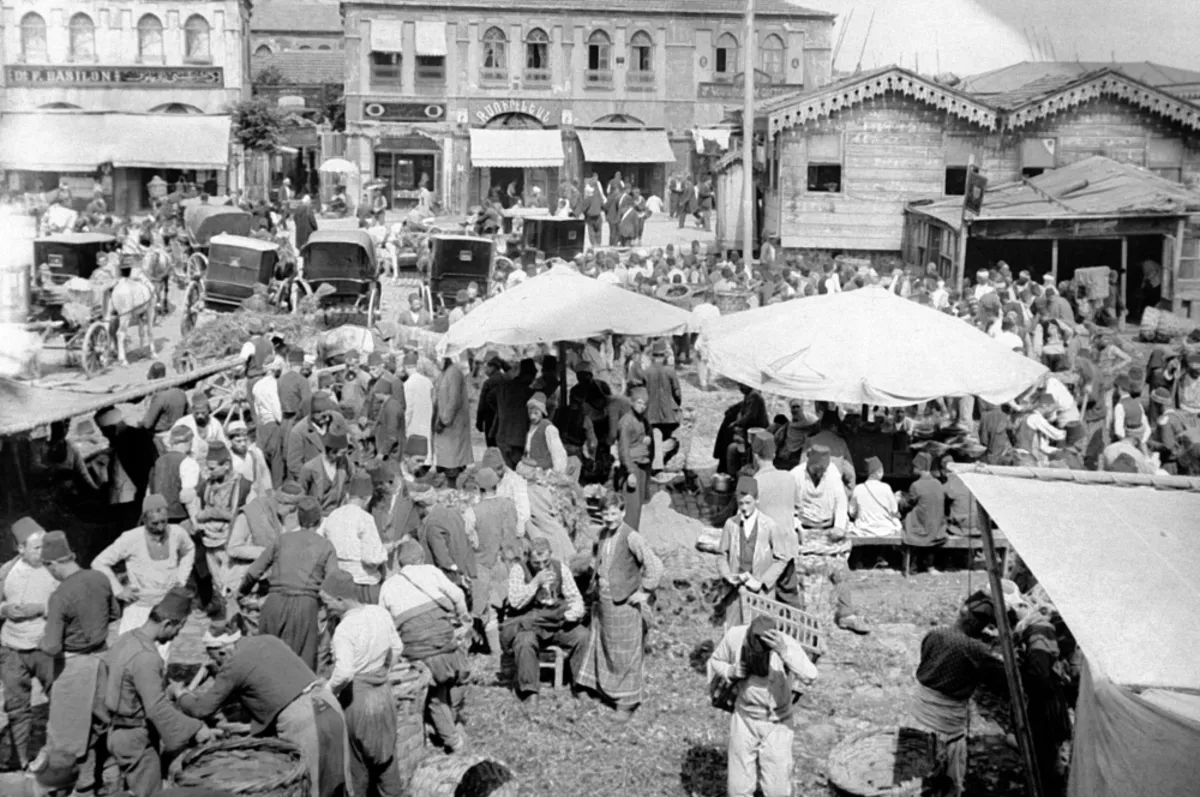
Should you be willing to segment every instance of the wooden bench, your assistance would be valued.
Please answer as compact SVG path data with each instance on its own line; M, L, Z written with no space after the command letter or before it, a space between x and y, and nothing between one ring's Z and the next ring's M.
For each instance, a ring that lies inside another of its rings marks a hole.
M901 535L890 535L882 537L851 537L852 549L866 549L877 548L890 549L899 548L903 556L903 574L907 577L910 572L910 563L913 546L906 546ZM943 544L929 549L934 551L943 550L982 550L983 537L949 536ZM1006 538L1000 532L994 532L994 542L1002 574L1006 572L1009 546Z

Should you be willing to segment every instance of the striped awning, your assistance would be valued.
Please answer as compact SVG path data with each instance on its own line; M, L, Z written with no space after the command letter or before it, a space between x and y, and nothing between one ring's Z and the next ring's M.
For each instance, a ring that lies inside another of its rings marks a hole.
M561 133L557 130L501 129L470 129L471 163L476 167L513 167L524 168L561 167L564 161Z

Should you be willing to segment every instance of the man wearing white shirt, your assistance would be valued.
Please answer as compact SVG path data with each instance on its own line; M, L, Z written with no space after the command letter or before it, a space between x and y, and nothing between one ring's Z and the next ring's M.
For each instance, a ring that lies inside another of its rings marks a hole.
M1059 379L1052 375L1046 375L1044 389L1054 400L1057 411L1056 418L1056 423L1060 428L1064 428L1070 424L1081 420L1079 409L1071 392Z
M857 485L851 493L849 508L849 515L854 519L851 529L855 536L872 537L882 537L900 534L901 530L899 507L893 490L881 480L885 470L879 457L871 456L866 461L868 476L867 480Z
M324 521L322 532L334 547L337 554L339 567L351 575L355 583L357 600L365 604L373 604L378 602L380 584L382 580L382 569L387 560L387 552L382 542L373 516L364 509L373 496L373 485L368 475L361 474L352 478L346 503L332 512Z
M1005 348L1021 354L1025 354L1025 347L1024 340L1014 332L1015 324L1010 318L1006 317L1001 323L1000 330L994 337L997 342L1005 346Z
M410 351L405 354L403 365L406 376L404 384L405 402L405 427L410 444L406 446L406 453L417 450L415 438L421 438L424 444L424 456L432 460L434 386L432 381L419 371L419 354Z
M213 420L211 416L211 406L207 395L201 390L195 390L190 399L190 413L180 418L172 428L185 427L192 431L191 454L196 463L206 463L209 444L215 442L228 443L227 439L220 423Z
M721 316L720 309L706 299L693 307L689 324L689 334L694 335L695 339L693 348L696 354L697 376L700 388L706 392L709 386L708 373L708 363L709 351L707 339L704 330L706 325L711 321Z
M281 357L276 356L266 364L264 375L254 383L251 393L253 404L253 416L256 422L256 444L261 448L268 448L279 435L283 419L282 405L278 388L278 380L285 367L285 363Z

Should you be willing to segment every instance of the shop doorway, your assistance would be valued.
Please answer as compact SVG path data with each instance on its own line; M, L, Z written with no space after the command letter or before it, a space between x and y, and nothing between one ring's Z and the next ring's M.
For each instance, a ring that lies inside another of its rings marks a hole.
M484 198L490 198L494 195L499 195L502 205L507 203L505 196L510 184L514 184L514 192L517 197L523 197L525 188L524 181L524 169L517 167L492 167L489 171L489 184L483 187Z
M1155 307L1162 300L1166 277L1164 273L1170 264L1163 263L1163 237L1157 235L1129 236L1127 254L1128 271L1125 277L1125 301L1128 313L1127 320L1134 324L1139 323L1144 310L1149 307ZM1144 279L1149 275L1151 279Z

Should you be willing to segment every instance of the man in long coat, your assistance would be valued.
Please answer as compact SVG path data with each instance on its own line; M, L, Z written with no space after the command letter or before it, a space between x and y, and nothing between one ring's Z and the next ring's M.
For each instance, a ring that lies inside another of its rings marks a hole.
M525 359L520 362L517 373L508 379L498 384L496 389L497 403L496 442L502 453L507 466L514 469L523 457L529 422L527 403L534 393L532 384L537 374L536 364L530 359Z
M435 389L435 433L434 437L435 459L439 471L446 474L450 480L455 480L463 468L473 462L470 434L471 426L469 397L465 376L461 368L447 358Z
M300 206L295 212L294 218L295 228L295 242L296 250L300 251L308 241L312 233L318 229L317 221L312 206L310 196L304 195Z

